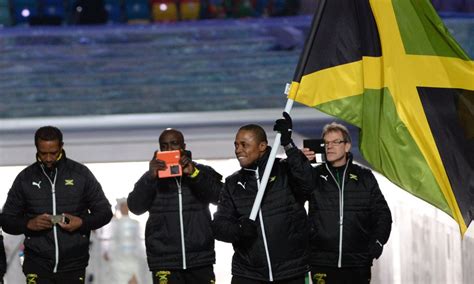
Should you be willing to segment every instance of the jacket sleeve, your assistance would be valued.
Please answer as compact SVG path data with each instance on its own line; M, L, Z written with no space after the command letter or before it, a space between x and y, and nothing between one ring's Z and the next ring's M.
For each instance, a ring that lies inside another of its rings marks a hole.
M152 178L148 175L148 172L147 172L135 183L133 191L129 193L127 200L128 207L131 212L137 215L141 215L149 210L152 204L156 194L156 190L158 187L158 179Z
M196 165L200 173L194 178L188 177L185 178L189 181L189 185L195 195L202 201L209 203L217 204L219 197L221 191L223 186L222 180L222 176L210 167L202 165Z
M83 222L82 226L80 230L83 232L88 232L92 230L98 229L110 222L113 215L110 204L105 195L100 184L89 170L87 170L85 175L86 183L85 194L84 198L86 203L88 207L88 212L81 216Z
M238 241L239 217L237 212L231 195L229 191L227 179L224 188L220 196L219 201L217 206L217 210L214 214L214 218L212 222L212 226L215 238L220 241L232 243Z
M392 222L391 212L389 207L383 195L373 174L369 171L368 180L368 184L371 189L371 209L372 231L372 238L379 241L384 245L388 240L390 235Z
M10 190L9 190L7 198L2 210L3 218L3 222L2 229L6 232L13 235L17 235L24 234L28 232L27 225L29 219L26 215L26 206L25 201L22 194L21 182L21 178L19 174L15 180Z
M286 153L287 157L286 162L288 163L290 180L292 184L293 191L297 196L308 197L315 186L316 183L313 180L313 168L310 162L306 157L300 150L294 147L287 150Z

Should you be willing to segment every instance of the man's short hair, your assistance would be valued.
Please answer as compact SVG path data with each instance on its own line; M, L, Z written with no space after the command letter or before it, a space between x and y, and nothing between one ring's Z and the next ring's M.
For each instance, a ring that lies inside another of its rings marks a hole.
M183 147L185 143L184 140L184 136L182 132L176 129L172 128L165 128L167 129L163 130L159 137L158 142L161 143L161 140L164 135L169 133L173 133L176 134L181 141L180 142L182 145Z
M322 138L329 132L340 132L344 135L343 136L344 141L351 143L351 138L348 130L347 127L341 124L336 122L331 122L333 123L326 124L323 129L321 137Z
M248 124L239 128L239 132L242 131L250 131L254 133L257 139L257 143L264 142L268 144L267 136L265 130L260 126L256 124Z
M43 126L38 129L35 133L35 146L38 147L38 144L39 140L50 141L58 141L61 146L63 145L63 135L59 128L52 126Z

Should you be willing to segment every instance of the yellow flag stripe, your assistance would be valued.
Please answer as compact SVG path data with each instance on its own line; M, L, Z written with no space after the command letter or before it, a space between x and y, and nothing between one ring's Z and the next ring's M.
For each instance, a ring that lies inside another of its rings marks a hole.
M373 57L364 57L363 60L341 65L326 69L310 74L303 76L300 83L293 82L290 91L289 98L295 99L299 102L312 107L327 102L348 97L362 94L365 88L375 89L379 89L383 88L382 81L379 70L381 70L381 58ZM363 74L363 80L361 80L361 74Z
M406 55L404 61L405 65L402 72L407 72L409 77L416 77L417 84L420 86L425 86L441 88L449 87L470 90L474 90L474 61L466 61L458 58L440 57L434 56Z

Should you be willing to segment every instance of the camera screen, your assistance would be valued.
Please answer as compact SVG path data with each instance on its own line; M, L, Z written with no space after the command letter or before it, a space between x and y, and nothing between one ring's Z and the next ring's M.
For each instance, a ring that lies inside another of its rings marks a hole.
M173 175L178 174L180 173L180 169L178 165L174 165L170 166L170 173Z

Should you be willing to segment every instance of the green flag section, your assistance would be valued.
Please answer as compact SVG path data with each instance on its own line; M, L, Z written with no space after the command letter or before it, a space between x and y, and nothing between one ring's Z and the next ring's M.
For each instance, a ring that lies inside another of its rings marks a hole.
M289 98L339 118L360 128L360 151L374 169L402 188L442 210L454 218L458 223L463 235L474 216L474 63L450 35L428 0L318 0L318 7L313 20L312 28L299 62L290 89Z

